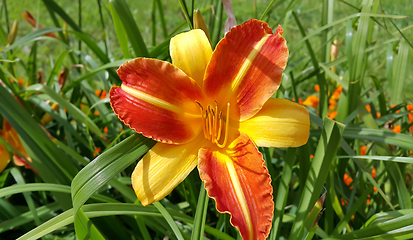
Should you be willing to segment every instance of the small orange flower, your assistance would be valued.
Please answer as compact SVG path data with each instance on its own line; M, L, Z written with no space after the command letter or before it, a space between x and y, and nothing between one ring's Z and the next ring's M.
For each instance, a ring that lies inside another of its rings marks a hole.
M371 204L371 200L369 199L368 198L366 202L368 206L369 205Z
M373 166L371 173L371 176L374 178L376 178L376 170Z
M107 97L107 92L104 90L95 90L95 95L99 97L103 100L104 99Z
M24 82L23 78L19 77L18 79L19 83L19 85L24 86Z
M406 106L408 111L410 112L408 115L409 123L412 123L413 121L413 105L410 104ZM412 133L413 131L413 124L409 129Z
M337 111L331 111L333 112L328 112L327 115L330 119L334 119L337 115Z
M343 177L343 179L346 185L349 186L353 181L353 180L346 172Z
M348 203L348 201L343 199L341 196L341 200L340 198L342 206L349 204Z
M361 146L360 149L360 155L364 156L366 154L367 146Z
M314 88L315 91L320 92L320 88L318 84L316 84Z
M381 114L380 113L376 113L377 118L380 118L381 116Z
M0 131L0 136L8 143L20 153L30 162L32 161L31 159L24 148L23 144L21 142L17 132L6 119L3 119L3 127ZM0 144L0 172L3 171L6 166L7 166L11 159L10 156L5 147ZM35 171L27 161L22 157L16 153L14 153L13 160L16 166L24 166L29 169L30 168L34 170Z
M108 132L108 127L106 125L104 128L104 133L107 134Z
M93 156L95 157L101 152L101 148L99 147L95 147L94 145L94 151Z
M98 116L99 115L99 111L95 110L97 111L94 111L94 115Z
M329 108L330 110L334 110L335 109L337 105L337 101L335 99L331 98L329 100Z
M393 108L397 105L393 104L392 103L391 108ZM400 110L396 110L398 111L395 111L395 113L400 113Z
M314 95L309 95L311 96L308 96L306 100L302 103L303 105L310 106L314 108L318 108L319 100L319 98L318 97Z
M330 119L334 119L337 115L338 114L336 110L337 108L337 102L341 94L342 90L342 86L340 85L333 93L330 98L329 101L329 105L327 115Z
M391 130L396 133L400 133L401 131L401 126L399 125L395 126L393 126L395 127Z
M371 108L370 105L366 105L365 107L368 112L371 112Z
M314 157L314 155L312 153L310 156L310 159L313 159Z
M377 188L375 187L373 187L374 192L377 192Z
M332 98L335 100L338 100L340 97L342 90L343 87L340 85L334 92L331 97Z

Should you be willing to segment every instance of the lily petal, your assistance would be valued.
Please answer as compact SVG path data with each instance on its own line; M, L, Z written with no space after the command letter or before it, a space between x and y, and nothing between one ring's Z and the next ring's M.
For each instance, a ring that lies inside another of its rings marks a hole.
M200 149L198 167L201 179L205 182L205 187L209 196L216 201L217 210L222 213L228 213L232 216L230 221L232 225L239 229L240 233L244 240L255 240L266 239L270 231L274 207L272 193L271 179L262 156L249 138L245 134L241 133L230 145L226 150L207 148Z
M157 143L138 163L132 175L132 184L138 198L144 206L160 200L170 193L178 184L182 182L197 165L197 158L198 150L202 145L205 140L202 134L197 139L189 143L181 145L173 145L161 143Z
M139 58L125 63L118 69L118 73L123 82L122 87L113 87L110 92L110 102L114 111L121 121L136 131L146 136L162 142L179 144L188 142L194 139L201 130L202 126L199 109L196 100L201 101L204 97L199 85L179 69L167 62L151 59Z
M217 96L213 99L221 99L217 102L228 100L229 103L232 99L227 100L228 96L235 98L240 110L240 120L242 121L251 117L257 113L268 98L270 98L278 88L280 84L282 76L282 72L286 67L288 55L288 51L285 40L282 36L282 28L278 27L274 36L267 23L253 19L243 24L233 28L218 44L213 54L210 62L207 68L204 84L206 95L213 96Z
M10 161L10 155L6 149L0 144L0 173L6 168Z
M211 57L212 53L212 48L207 36L205 34L201 29L195 29L188 32L182 33L177 35L171 39L170 46L170 53L172 61L172 64L183 70L186 74L192 78L201 86L203 85L203 81L206 67Z
M268 147L297 147L303 145L307 142L309 135L309 130L310 124L308 112L304 106L298 104L285 99L270 98L264 105L262 109L253 117L245 121L240 123L239 127L240 131L246 134L254 141L257 146Z

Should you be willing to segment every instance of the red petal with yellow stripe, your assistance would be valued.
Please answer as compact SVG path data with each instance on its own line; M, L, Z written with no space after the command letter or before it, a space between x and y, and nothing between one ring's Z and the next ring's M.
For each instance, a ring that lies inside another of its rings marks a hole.
M272 193L271 179L262 156L247 135L242 133L225 149L203 148L198 152L199 160L198 167L201 179L205 182L205 187L209 196L215 200L217 210L222 213L228 213L232 216L230 221L232 225L239 229L240 233L244 240L255 240L266 239L270 231L274 207Z
M285 40L282 36L283 31L281 27L278 27L274 36L267 23L253 19L232 29L217 46L213 54L210 62L207 68L204 84L206 95L211 96L219 102L221 101L236 102L239 107L240 121L246 120L256 114L261 108L267 99L271 97L278 88L280 84L282 76L282 72L286 67L288 56L288 51Z
M182 71L171 64L167 62L152 59L138 58L120 65L117 73L123 82L122 87L113 87L110 92L110 102L114 111L121 121L136 131L155 140L167 143L181 144L193 140L202 130L202 122L200 116L199 107L194 100L202 101L204 96L199 85Z

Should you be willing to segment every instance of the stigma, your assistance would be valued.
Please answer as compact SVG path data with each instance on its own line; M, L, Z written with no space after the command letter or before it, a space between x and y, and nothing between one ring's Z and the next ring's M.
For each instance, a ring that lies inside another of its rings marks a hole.
M208 106L204 109L200 102L194 101L199 105L201 113L203 130L204 136L206 139L210 140L220 148L224 148L226 146L228 139L229 123L230 103L227 103L226 114L227 115L223 116L223 112L218 110L218 104L215 100L215 106L207 105Z

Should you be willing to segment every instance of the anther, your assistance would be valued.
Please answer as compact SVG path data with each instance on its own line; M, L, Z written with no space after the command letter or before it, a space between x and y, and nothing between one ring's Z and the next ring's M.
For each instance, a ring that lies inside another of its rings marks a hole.
M199 106L201 109L201 115L203 115L203 108L200 102L196 100L195 101Z

